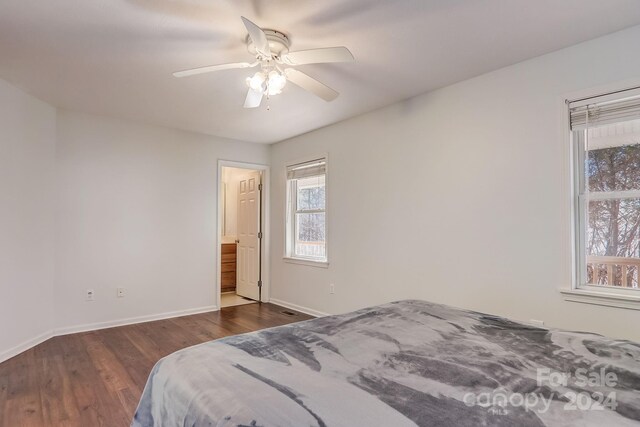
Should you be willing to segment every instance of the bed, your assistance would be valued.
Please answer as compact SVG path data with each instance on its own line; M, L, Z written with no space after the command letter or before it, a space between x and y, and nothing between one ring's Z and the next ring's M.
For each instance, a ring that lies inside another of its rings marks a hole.
M591 426L628 426L640 424L640 345L629 341L616 341L594 334L542 329L494 316L416 300L406 300L368 308L345 314L320 318L213 341L179 351L160 360L152 370L131 426L395 426Z

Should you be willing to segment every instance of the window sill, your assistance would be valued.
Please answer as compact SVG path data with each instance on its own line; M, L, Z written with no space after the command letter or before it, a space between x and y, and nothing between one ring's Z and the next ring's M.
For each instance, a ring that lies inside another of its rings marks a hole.
M283 257L283 261L288 263L295 264L310 266L320 268L327 268L329 267L329 263L325 261L315 261L306 259L287 257Z
M561 289L560 291L563 295L564 300L568 301L628 309L640 310L640 292L634 291L637 295L626 292L607 291L606 289L601 290L581 289Z

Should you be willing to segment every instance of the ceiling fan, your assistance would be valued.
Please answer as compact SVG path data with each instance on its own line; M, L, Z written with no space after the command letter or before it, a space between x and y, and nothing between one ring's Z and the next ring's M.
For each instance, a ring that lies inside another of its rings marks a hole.
M338 96L338 92L306 74L292 67L305 64L345 62L355 61L352 53L345 47L332 47L289 52L290 42L288 37L282 32L269 29L262 29L245 17L241 17L248 32L246 41L249 52L255 55L256 59L253 63L243 62L214 65L196 68L172 73L176 77L183 77L223 70L242 68L251 68L260 66L260 70L246 80L249 87L244 104L244 108L255 108L261 105L263 97L279 94L288 81L306 90L327 101L332 101Z

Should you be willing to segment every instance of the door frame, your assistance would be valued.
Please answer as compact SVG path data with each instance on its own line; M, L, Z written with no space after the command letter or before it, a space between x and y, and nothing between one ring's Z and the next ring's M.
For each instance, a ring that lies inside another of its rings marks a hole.
M223 167L228 167L245 169L250 170L257 170L263 172L262 181L262 205L261 220L262 224L261 257L261 273L262 285L261 302L268 302L270 298L270 234L269 230L270 196L270 169L269 165L218 159L217 172L217 193L216 202L217 206L216 231L216 263L215 267L216 275L216 287L215 304L220 310L221 302L221 273L220 269L222 256L221 252L222 232L223 225L222 222L224 204L222 200L222 171Z

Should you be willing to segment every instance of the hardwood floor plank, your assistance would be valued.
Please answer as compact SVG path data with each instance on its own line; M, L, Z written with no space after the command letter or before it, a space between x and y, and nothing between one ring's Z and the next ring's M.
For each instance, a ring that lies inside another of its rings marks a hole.
M32 348L21 355L23 356L9 373L9 383L8 392L9 398L4 405L6 414L5 416L10 422L15 419L19 421L11 425L28 427L31 426L41 426L45 424L43 418L39 382L38 384L35 354L35 349Z
M108 427L129 426L149 373L159 359L180 349L227 336L290 323L311 318L301 312L289 317L282 313L284 308L271 304L249 304L224 308L219 311L76 334L55 337L15 357L0 364L0 427L68 426L73 427L103 426Z
M177 325L189 330L196 338L202 342L204 342L233 334L233 333L230 329L226 328L222 325L207 320L206 316L196 315L185 318L170 319L171 322Z
M134 345L126 331L118 328L106 330L99 337L108 350L110 350L113 354L117 354L120 361L127 374L131 379L134 384L139 384L145 381L151 368L157 359L153 360L149 358Z
M104 333L93 332L83 335L83 341L87 347L87 351L91 360L107 389L116 400L124 407L127 412L133 412L136 404L132 407L123 390L131 390L139 396L142 392L142 387L136 384L129 375L120 358L120 354L117 355L107 348L100 338Z
M42 345L35 348L38 362L36 368L39 379L41 402L43 413L43 419L46 425L69 425L71 421L79 416L75 399L71 389L71 385L66 373L58 340L50 340L46 345Z
M98 371L92 362L82 339L83 334L75 334L62 337L58 337L62 348L65 372L64 378L69 381L71 393L66 398L76 401L77 417L72 419L73 425L94 425L98 426L109 425L112 419L118 417L117 413L120 406L110 393L101 379Z

